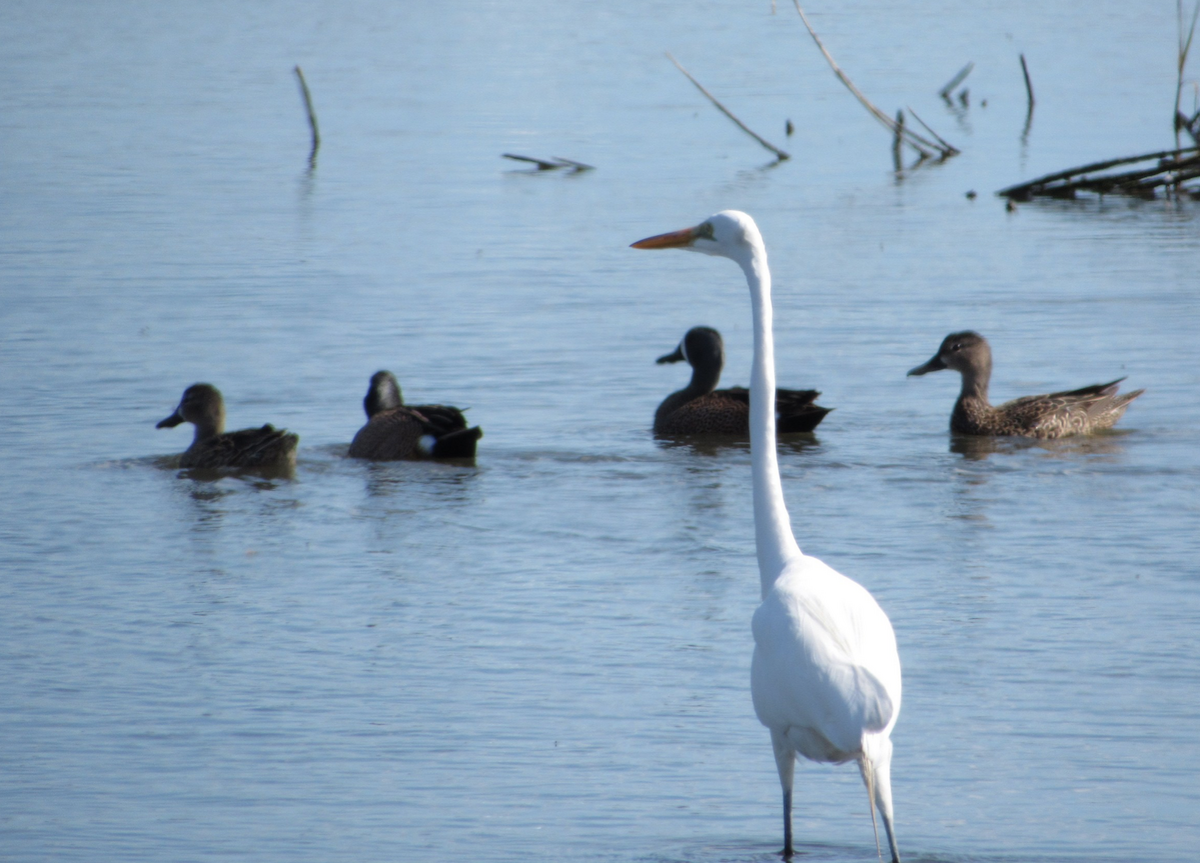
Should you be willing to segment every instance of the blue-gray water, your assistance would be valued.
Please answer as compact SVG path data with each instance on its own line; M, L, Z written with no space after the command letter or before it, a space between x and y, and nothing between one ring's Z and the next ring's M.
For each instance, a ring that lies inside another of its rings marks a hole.
M687 373L652 363L696 323L724 331L730 384L747 382L752 338L742 275L728 261L627 249L630 242L735 206L759 219L774 266L780 384L821 389L832 413L814 437L781 450L785 489L800 546L868 586L893 620L906 676L893 771L900 849L912 861L1192 860L1200 843L1197 724L1200 719L1200 405L1198 205L1109 199L1003 208L995 189L1074 164L1168 147L1175 85L1175 3L814 4L807 11L840 65L887 112L909 106L964 153L895 179L888 138L834 78L789 5L752 2L374 3L9 2L0 7L0 709L0 858L7 860L767 861L780 846L779 791L768 740L749 703L750 616L757 602L747 449L661 445L647 433L654 407ZM994 399L1114 379L1148 389L1111 436L966 454L952 450L945 426L958 383L952 373L905 380L949 331L969 326L989 336L995 351ZM232 428L272 421L302 434L295 479L197 481L162 466L190 432L154 430L187 385L202 379L223 388ZM364 464L344 458L370 373L393 368L411 400L461 404L485 430L476 466ZM866 795L854 768L803 766L797 777L797 836L807 860L874 860ZM665 49L792 160L775 167L668 63ZM307 172L308 132L291 67L301 63L313 92L323 137L315 172ZM581 175L524 173L501 152L573 158L598 167ZM968 60L970 108L950 111L934 94ZM1028 58L1038 103L1027 137L1019 52Z

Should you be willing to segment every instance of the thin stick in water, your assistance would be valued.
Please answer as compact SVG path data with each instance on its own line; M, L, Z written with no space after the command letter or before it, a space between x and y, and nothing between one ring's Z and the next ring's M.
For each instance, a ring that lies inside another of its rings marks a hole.
M1181 124L1182 114L1180 107L1184 70L1197 24L1197 18L1200 14L1200 0L1197 1L1193 14L1191 24L1185 40L1183 33L1183 9L1182 0L1177 0L1177 14L1179 30L1178 73L1174 118L1174 129L1177 149L1179 145L1179 133L1181 129L1186 127L1195 140L1195 133L1189 124Z
M808 20L798 1L793 0L794 5L810 35L830 66L836 76L858 100L877 120L894 134L901 134L906 142L927 157L931 155L930 150L938 151L944 159L960 152L954 147L945 148L926 139L907 128L900 132L894 120L870 102L839 67L823 44Z
M1025 84L1027 92L1028 105L1029 112L1032 112L1035 102L1034 94L1032 88L1031 81L1026 61L1022 52L1019 56Z
M780 161L786 160L790 158L789 154L771 144L750 129L739 119L723 105L692 76L668 51L667 56L678 69L723 113L733 121L736 125L753 138L762 146L775 154Z
M908 108L909 112L926 131L936 139L946 152L958 153L959 151L943 139L923 121L915 111L909 106Z
M951 91L961 83L970 73L973 69L974 64L972 60L966 64L938 93L944 99L949 101Z
M897 174L901 173L903 167L901 154L903 141L904 119L904 114L902 110L898 110L896 118L896 132L893 141L893 153L894 169Z
M295 65L294 70L297 77L306 108L311 131L312 147L309 158L310 164L314 163L320 144L319 130L311 95L300 65Z

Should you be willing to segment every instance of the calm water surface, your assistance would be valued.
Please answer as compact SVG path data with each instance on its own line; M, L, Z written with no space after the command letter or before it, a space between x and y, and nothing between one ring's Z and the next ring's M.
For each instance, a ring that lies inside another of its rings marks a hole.
M724 331L730 384L747 382L752 338L746 288L734 265L695 256L631 252L629 242L736 206L759 219L775 271L779 382L821 389L833 412L814 436L783 445L780 466L799 544L870 588L894 621L906 677L893 772L900 846L912 861L1193 860L1198 844L1200 436L1200 243L1197 205L1109 200L1002 207L994 189L1071 165L1170 146L1175 4L939 3L917 9L863 1L808 8L837 61L885 111L909 106L964 152L948 163L893 176L889 139L836 82L786 3L617 3L9 3L0 8L0 436L0 859L17 860L769 861L780 844L778 785L768 740L749 703L750 618L757 600L747 448L661 444L647 434L654 407L687 373L653 364L695 323ZM993 342L995 400L1125 376L1148 391L1111 436L963 450L945 432L957 377L904 378L951 330L969 326ZM411 400L462 404L485 430L476 465L364 464L344 458L370 373L393 368ZM153 429L198 379L223 388L232 427L274 422L303 436L295 478L198 480L164 466L190 433ZM855 769L805 765L797 777L797 834L806 860L874 860L866 797ZM775 167L669 65L666 49L792 160ZM305 67L324 137L315 171L291 67ZM598 166L585 175L529 174L499 155L565 156ZM970 107L949 109L934 94L968 60ZM1039 102L1028 135L1017 53L1027 56Z

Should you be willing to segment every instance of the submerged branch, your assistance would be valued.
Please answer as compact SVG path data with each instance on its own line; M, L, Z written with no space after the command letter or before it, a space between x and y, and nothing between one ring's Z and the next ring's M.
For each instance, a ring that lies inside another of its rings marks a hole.
M1032 113L1035 102L1031 81L1026 61L1022 52L1019 57L1027 93L1028 108L1028 112Z
M511 160L535 164L537 171L547 171L568 168L572 169L572 173L589 170L594 170L594 166L568 159L557 157L547 160L510 153L505 153L501 156Z

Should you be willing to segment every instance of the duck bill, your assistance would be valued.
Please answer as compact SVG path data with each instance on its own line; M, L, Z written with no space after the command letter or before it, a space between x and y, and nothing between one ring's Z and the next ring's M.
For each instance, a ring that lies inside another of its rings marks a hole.
M947 369L948 367L937 354L925 363L912 369L907 372L907 376L919 376L924 375L930 372Z
M155 429L172 428L181 424L184 420L178 409L173 414L157 423Z
M672 353L659 357L656 361L657 364L673 363L682 361L686 359L681 346L680 346Z
M697 229L693 227L653 236L631 244L631 248L646 249L679 248L685 248L692 245L697 236Z

